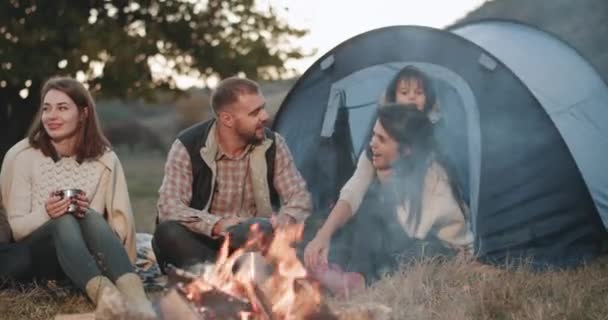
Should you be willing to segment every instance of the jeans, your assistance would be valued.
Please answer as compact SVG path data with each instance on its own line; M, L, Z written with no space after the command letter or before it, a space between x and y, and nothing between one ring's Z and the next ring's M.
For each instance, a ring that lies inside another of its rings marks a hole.
M84 290L88 281L97 276L104 275L114 281L121 276L134 270L124 248L102 215L90 209L83 218L78 218L70 214L65 214L58 218L50 220L21 241L13 244L5 251L0 250L2 265L8 260L12 261L6 268L6 276L20 280L30 280L34 278L68 278L80 288ZM12 264L21 265L21 270L16 273Z

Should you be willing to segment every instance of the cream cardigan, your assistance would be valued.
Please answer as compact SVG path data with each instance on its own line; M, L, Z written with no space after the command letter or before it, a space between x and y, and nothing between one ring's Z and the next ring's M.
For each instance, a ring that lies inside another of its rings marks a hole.
M52 159L43 155L41 151L30 146L29 142L24 139L11 148L5 155L0 176L0 187L8 220L15 240L19 241L26 237L50 219L44 208L44 202L48 196L47 190L60 188L60 186L81 188L87 192L91 208L102 214L121 241L131 261L136 262L136 248L134 220L125 177L120 161L113 151L106 152L98 159L91 161L87 161L79 165L72 159L62 159L57 163L53 163ZM73 176L78 176L70 180L70 172L74 172ZM50 172L42 168L49 168L54 171ZM60 172L62 177L56 177Z
M438 163L434 162L430 166L425 179L420 220L418 224L414 224L410 216L408 203L401 204L397 209L397 213L400 224L409 236L418 239L424 239L432 232L447 247L462 248L469 251L472 249L473 237L469 223L458 202L454 197L449 184L446 172ZM356 213L360 206L363 198L375 176L375 170L364 151L360 157L354 174L341 190L339 200L343 200L349 204L353 213Z
M0 244L4 244L9 242L11 239L11 231L10 226L8 223L6 215L6 211L3 204L1 196L1 192L0 195Z

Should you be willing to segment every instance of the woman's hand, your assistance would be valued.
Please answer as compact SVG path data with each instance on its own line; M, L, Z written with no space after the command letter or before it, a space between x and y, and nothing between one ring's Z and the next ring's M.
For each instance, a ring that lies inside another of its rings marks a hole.
M55 193L51 193L51 194L45 203L45 208L48 215L53 219L57 218L61 216L66 213L71 201L69 198L63 198Z
M304 259L305 263L308 268L315 269L323 265L327 265L328 261L327 262L330 245L330 238L324 236L317 233L314 239L308 243L305 249L304 254Z
M71 201L77 205L77 209L75 213L74 214L76 217L80 218L84 217L89 208L90 204L90 202L85 192L83 191L79 193L78 192L77 196Z

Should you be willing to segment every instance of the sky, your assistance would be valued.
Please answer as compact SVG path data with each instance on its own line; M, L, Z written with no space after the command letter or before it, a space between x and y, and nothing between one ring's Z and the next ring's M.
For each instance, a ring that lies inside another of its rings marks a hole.
M279 10L280 14L284 16L288 23L294 26L309 29L309 34L296 42L300 46L306 50L317 49L315 56L298 61L290 61L287 67L294 67L301 73L321 56L342 42L358 34L381 27L393 25L419 25L440 28L447 26L476 8L487 0L260 0L262 6L270 4Z
M442 28L454 22L479 6L488 0L258 0L258 6L263 10L271 6L292 26L309 30L307 35L294 41L294 44L309 52L316 49L316 53L309 57L296 61L287 61L287 67L295 69L297 73L301 74L320 57L334 47L354 36L367 31L382 27L394 25L417 25ZM196 79L186 76L176 76L177 86L183 89L193 86L201 87L207 85L214 87L218 79Z

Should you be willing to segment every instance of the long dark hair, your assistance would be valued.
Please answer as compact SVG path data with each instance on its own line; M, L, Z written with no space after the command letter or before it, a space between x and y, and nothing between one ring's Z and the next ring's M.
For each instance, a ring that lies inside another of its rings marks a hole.
M42 112L42 104L47 93L51 90L57 90L62 92L69 96L76 105L80 115L88 108L88 115L82 123L78 127L77 138L75 146L76 150L76 161L81 162L87 159L96 159L105 153L111 146L109 142L102 132L99 122L94 101L88 90L78 81L69 77L52 77L44 85L41 91L41 103L37 114L28 134L29 143L35 148L40 149L44 155L56 159L58 158L58 154L51 142L51 139L41 122Z
M384 129L399 145L400 158L393 164L394 175L395 199L401 203L409 203L410 217L418 223L420 218L425 181L428 170L434 159L434 153L436 146L433 130L433 126L426 114L418 110L412 105L388 104L378 109L378 120Z
M407 65L398 72L395 75L391 80L385 91L385 101L387 104L396 103L396 94L399 84L403 81L412 80L417 81L424 92L426 100L423 110L424 114L429 114L435 105L436 101L436 95L434 87L430 78L423 72L417 68L411 65Z

